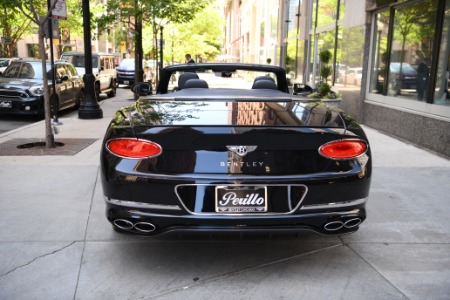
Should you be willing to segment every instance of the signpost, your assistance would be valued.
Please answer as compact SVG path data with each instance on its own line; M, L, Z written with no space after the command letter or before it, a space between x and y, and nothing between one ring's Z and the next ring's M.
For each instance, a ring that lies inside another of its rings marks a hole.
M54 5L54 7L51 12L50 18L48 24L48 36L50 43L50 53L51 67L53 72L52 81L52 87L51 102L53 105L53 114L54 118L53 123L56 125L63 125L58 119L58 96L56 93L56 84L55 80L56 76L56 72L54 62L53 39L55 35L59 38L59 28L58 19L66 20L67 18L66 4L65 0L47 0L47 4L49 8ZM57 26L56 30L54 30L53 26Z
M65 0L50 0L52 1L51 4L53 5L55 1L57 2L56 3L53 10L52 11L52 15L50 16L54 19L59 19L66 20L67 18L66 2Z

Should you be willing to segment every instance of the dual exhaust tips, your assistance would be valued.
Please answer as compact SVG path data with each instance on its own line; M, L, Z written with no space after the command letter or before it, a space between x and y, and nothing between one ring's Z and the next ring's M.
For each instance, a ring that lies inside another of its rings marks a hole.
M328 231L337 231L343 228L352 228L357 226L362 223L362 219L358 217L354 218L352 218L345 221L343 220L338 220L329 222L324 225L324 229Z
M152 232L156 230L156 225L148 222L138 222L134 223L129 220L125 219L115 219L113 222L114 226L120 229L129 231L134 229L135 230L144 233L148 233ZM324 229L327 231L337 231L343 228L347 228L348 229L353 228L362 223L362 219L358 217L354 218L351 218L347 220L337 220L329 222L324 225Z
M115 226L120 229L129 231L134 229L137 231L145 233L149 233L154 231L155 229L156 231L156 227L154 224L147 222L138 222L134 223L126 219L115 219L113 222L114 226Z

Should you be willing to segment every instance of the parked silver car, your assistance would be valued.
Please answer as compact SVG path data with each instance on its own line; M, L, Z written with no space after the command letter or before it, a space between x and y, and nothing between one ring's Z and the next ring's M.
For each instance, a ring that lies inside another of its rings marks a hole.
M16 58L0 58L0 74L2 74L11 63L13 61L18 59Z

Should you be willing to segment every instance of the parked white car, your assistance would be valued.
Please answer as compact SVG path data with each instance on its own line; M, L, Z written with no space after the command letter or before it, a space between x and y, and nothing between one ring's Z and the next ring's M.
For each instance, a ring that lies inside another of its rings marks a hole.
M362 69L363 68L360 67L356 68L348 68L346 72L341 74L340 75L340 83L342 83L345 85L355 85L359 86L361 85L362 73Z
M0 58L0 74L2 74L5 70L11 63L12 61L18 59L16 58Z

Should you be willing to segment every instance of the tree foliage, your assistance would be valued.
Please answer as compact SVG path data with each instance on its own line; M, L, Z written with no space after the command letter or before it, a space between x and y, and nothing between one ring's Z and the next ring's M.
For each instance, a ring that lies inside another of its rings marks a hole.
M198 12L202 10L214 0L167 0L163 1L157 0L109 0L106 7L106 13L96 19L101 29L108 30L109 25L116 24L120 29L123 25L126 29L131 28L135 36L136 24L136 20L142 19L142 23L143 28L150 28L152 39L153 47L158 48L156 41L159 36L160 30L169 24L177 24L186 23L192 20Z
M171 61L173 56L175 62L184 62L184 54L189 53L197 60L212 60L216 55L221 53L221 49L223 46L223 29L224 21L220 13L211 6L209 6L197 14L195 18L189 22L181 24L174 24L166 30L165 57L165 61Z
M17 46L17 42L27 33L31 33L32 27L30 27L31 21L23 15L23 14L13 2L4 0L0 0L0 34L2 37L6 37L10 38L11 42L9 45L3 44L0 45L2 54L7 57L11 57L14 55L13 51Z

